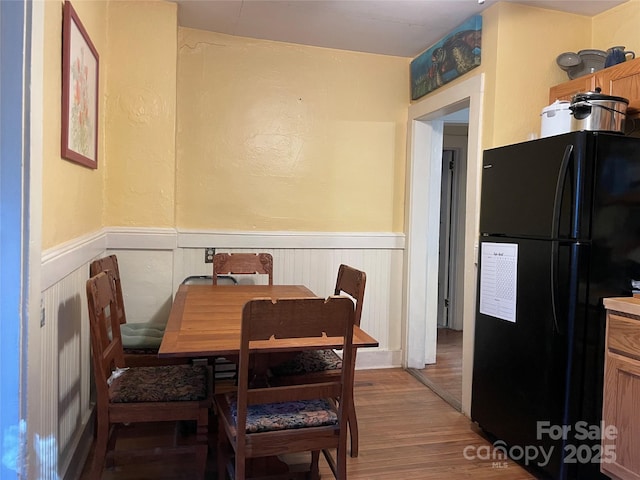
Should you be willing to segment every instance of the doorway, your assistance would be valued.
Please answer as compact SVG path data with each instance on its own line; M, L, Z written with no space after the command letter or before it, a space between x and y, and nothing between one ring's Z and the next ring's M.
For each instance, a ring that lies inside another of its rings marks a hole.
M435 363L427 364L421 369L416 369L414 375L456 409L461 410L462 392L462 357L463 323L460 309L456 308L457 296L463 287L459 281L465 273L461 268L463 255L465 196L464 186L467 166L466 152L468 140L468 109L464 109L451 115L441 118L444 122L440 194L438 276L436 354ZM455 123L448 123L451 117L455 117Z
M407 180L407 245L405 260L405 273L406 365L409 369L418 370L436 362L437 339L440 201L444 129L446 116L468 108L467 173L462 189L465 195L464 214L460 220L465 229L460 236L461 250L457 264L460 272L455 287L456 295L453 304L462 323L462 379L461 412L470 415L476 278L476 261L478 220L481 138L481 119L484 82L484 75L480 73L439 92L435 92L409 107L409 156Z
M438 327L446 327L461 332L463 328L463 321L457 297L463 288L460 281L464 274L463 266L466 201L465 188L467 173L467 155L469 110L466 108L442 118L444 122L442 160L440 188L439 252L438 263Z

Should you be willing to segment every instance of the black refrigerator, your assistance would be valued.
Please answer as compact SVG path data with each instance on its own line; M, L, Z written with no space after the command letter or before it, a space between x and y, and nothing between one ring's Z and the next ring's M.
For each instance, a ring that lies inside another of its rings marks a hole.
M600 450L604 356L605 316L602 298L632 295L632 280L640 280L640 139L613 134L580 131L484 151L483 161L478 260L478 291L476 312L471 417L493 442L493 460L499 462L505 453L543 478L564 479L600 479L599 463L605 456Z

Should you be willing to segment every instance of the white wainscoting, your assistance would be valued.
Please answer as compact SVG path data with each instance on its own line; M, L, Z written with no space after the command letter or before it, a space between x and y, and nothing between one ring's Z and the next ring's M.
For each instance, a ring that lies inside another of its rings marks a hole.
M42 390L40 396L44 399L57 398L57 405L44 401L42 405L42 432L50 432L58 440L58 470L62 478L73 478L75 458L88 431L91 411L90 344L85 286L88 275L88 265L95 258L112 253L118 255L129 321L166 321L174 293L184 278L190 275L209 275L213 266L204 262L205 247L214 247L219 252L265 251L274 256L274 282L280 284L304 284L320 297L333 294L338 266L343 262L368 273L361 327L379 341L379 348L359 351L357 368L384 368L402 366L402 311L404 235L391 233L224 232L178 231L171 229L131 228L107 228L42 253L42 290L46 321L41 333Z
M46 433L44 437L53 436L57 441L58 458L52 458L56 451L48 449L40 460L42 472L65 472L74 465L73 457L77 449L82 447L82 437L88 424L91 412L90 385L90 340L85 288L88 273L86 268L77 268L42 293L45 323L41 330L40 340L41 362L40 366L42 382L40 396L42 400L40 417L42 424L39 430Z
M211 275L213 265L204 263L205 248L212 247L218 252L270 252L274 259L274 284L304 284L320 297L333 294L338 267L342 262L367 272L367 281L361 326L378 341L380 346L376 349L364 349L358 352L357 368L377 368L396 367L402 365L402 330L401 326L403 281L402 274L404 235L391 233L318 233L296 232L234 232L214 233L180 230L178 234L174 271L174 289L186 277L192 275Z

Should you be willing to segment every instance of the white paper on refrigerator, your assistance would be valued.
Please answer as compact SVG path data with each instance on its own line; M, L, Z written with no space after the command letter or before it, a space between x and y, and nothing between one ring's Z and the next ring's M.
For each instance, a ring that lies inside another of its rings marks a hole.
M481 248L480 293L480 313L512 322L516 322L517 286L517 276L518 244L482 242Z

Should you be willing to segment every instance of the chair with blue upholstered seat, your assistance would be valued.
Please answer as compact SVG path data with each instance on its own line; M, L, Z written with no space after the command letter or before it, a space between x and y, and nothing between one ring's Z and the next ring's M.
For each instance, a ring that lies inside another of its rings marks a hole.
M179 453L192 450L196 458L196 478L204 479L208 446L209 409L212 405L213 379L210 367L197 365L170 365L139 367L128 367L125 362L120 329L121 324L114 278L112 270L106 270L88 279L86 284L94 378L96 390L96 438L91 478L101 478L105 462L115 456L115 441L119 426L123 424L166 421L174 422L186 421L195 423L195 436L190 443L179 445L175 443L168 448L147 448L143 453L161 456L169 451ZM134 458L142 452L127 450L122 455Z
M333 350L325 350L306 351L302 352L291 359L282 363L271 367L270 371L274 378L274 383L296 383L302 378L314 378L318 381L323 381L328 376L339 375L343 365L342 358ZM342 263L339 267L334 293L335 295L348 294L355 302L354 324L360 326L366 282L366 276L364 272ZM351 404L348 421L351 440L351 457L358 457L359 439L355 404Z
M307 451L312 451L309 478L318 478L319 451L323 452L336 478L340 480L346 479L346 454L347 416L352 399L353 368L342 368L341 374L327 379L323 382L300 382L279 387L250 388L250 350L258 349L261 355L280 351L283 344L304 340L305 347L317 349L323 342L324 337L335 337L345 352L343 362L350 366L354 357L352 345L354 309L352 301L345 297L331 297L326 300L322 298L273 299L255 299L248 302L243 309L239 365L238 392L216 395L215 402L218 414L218 480L225 480L228 469L235 480L245 480L248 459ZM267 478L267 472L261 472L260 478Z

